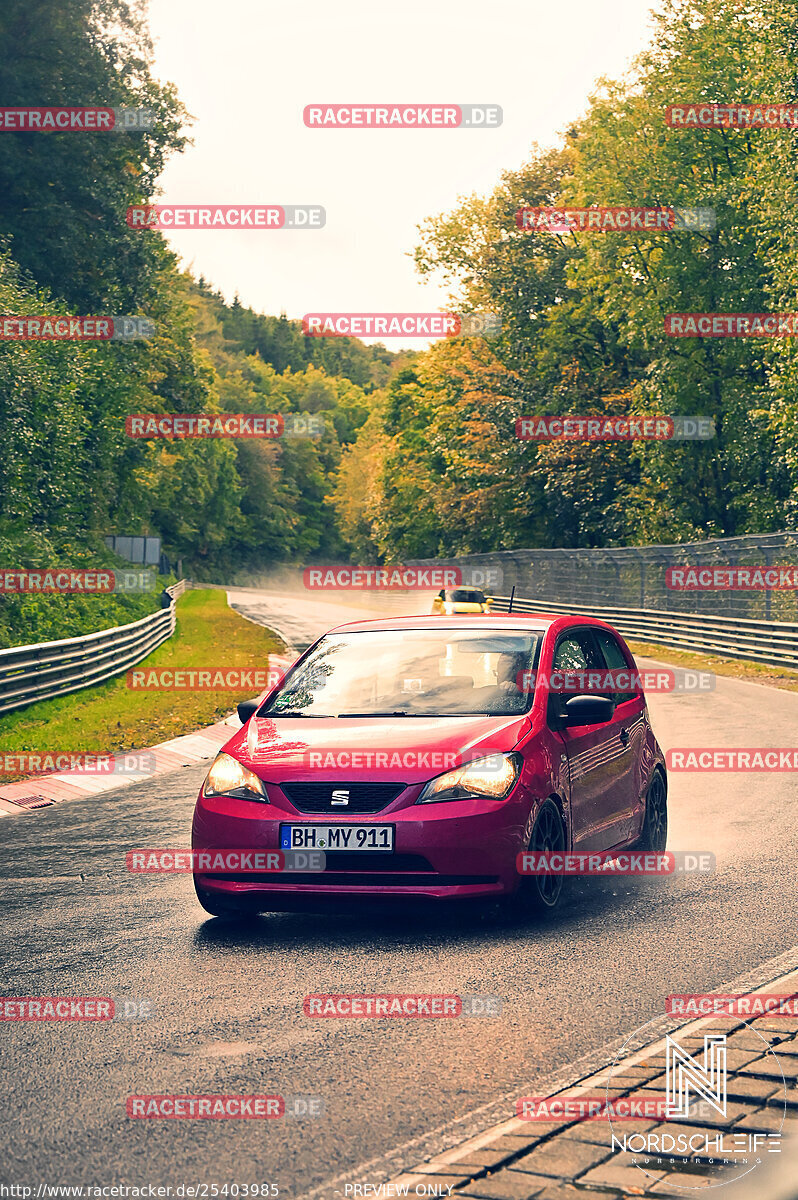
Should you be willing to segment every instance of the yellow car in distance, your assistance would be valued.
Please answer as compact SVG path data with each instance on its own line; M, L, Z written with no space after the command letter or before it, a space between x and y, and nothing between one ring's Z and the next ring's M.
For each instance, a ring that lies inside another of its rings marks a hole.
M435 598L431 610L432 614L445 615L451 615L487 613L491 612L492 597L487 597L480 589L460 587L451 589L442 589Z

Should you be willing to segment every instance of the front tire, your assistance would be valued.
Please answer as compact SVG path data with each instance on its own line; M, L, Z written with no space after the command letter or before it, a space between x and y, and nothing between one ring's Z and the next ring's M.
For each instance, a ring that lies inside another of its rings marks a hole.
M554 911L559 905L564 890L564 876L560 874L522 877L516 892L504 901L502 907L504 914L512 919L534 914L548 914ZM547 799L539 810L530 837L529 850L535 852L566 853L566 831L560 811L552 800Z
M666 849L668 822L666 784L661 772L657 769L652 776L646 796L643 825L638 839L632 848L636 851L648 851L661 852Z

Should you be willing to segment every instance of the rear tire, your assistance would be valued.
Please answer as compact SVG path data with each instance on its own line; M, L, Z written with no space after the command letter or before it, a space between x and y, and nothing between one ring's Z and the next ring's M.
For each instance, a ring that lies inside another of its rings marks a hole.
M227 898L201 888L195 882L195 889L198 901L205 911L211 915L227 922L251 922L259 915L258 909L253 907L250 903Z
M667 793L664 779L660 771L656 770L653 775L646 796L644 818L640 836L631 849L638 851L646 851L661 852L665 850L667 839L668 818L667 809Z

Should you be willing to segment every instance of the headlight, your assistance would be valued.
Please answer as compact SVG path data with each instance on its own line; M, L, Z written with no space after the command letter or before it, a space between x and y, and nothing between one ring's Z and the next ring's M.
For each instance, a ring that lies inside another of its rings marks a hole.
M427 783L416 803L425 803L481 797L498 800L504 799L511 791L518 779L523 761L519 754L505 754L501 753L485 757L446 773Z
M202 790L204 796L227 796L269 803L262 781L229 754L220 752L212 765L204 782Z

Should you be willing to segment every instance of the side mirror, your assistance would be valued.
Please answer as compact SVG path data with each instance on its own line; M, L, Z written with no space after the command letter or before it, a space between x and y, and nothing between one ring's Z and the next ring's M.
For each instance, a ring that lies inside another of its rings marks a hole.
M237 714L243 725L255 714L260 706L260 702L257 699L240 702L237 706Z
M607 697L586 695L572 697L566 701L564 707L565 727L575 727L605 723L611 720L614 714L616 706L615 701Z
M558 729L606 723L612 719L616 706L615 701L607 697L591 695L577 695L565 700L561 693L550 696L549 711L549 724L551 728Z

